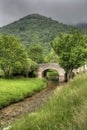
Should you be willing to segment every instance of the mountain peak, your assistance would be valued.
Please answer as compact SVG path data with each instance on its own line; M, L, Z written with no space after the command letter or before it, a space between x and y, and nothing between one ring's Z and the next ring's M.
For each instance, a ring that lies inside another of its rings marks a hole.
M22 21L24 18L31 19L49 19L51 18L47 18L47 17L37 13L32 13L34 14L30 14L22 18L21 17Z
M42 46L46 49L44 50L49 52L50 48L51 48L49 43L54 40L54 38L59 34L57 33L62 32L69 33L70 32L75 28L61 23L59 23L59 22L47 17L43 16L39 14L34 14L36 13L32 14L31 14L24 17L20 19L19 20L12 23L1 28L0 29L0 33L14 34L15 35L20 37L22 44L23 44L27 47L28 47L32 44L37 44L37 43L42 45Z

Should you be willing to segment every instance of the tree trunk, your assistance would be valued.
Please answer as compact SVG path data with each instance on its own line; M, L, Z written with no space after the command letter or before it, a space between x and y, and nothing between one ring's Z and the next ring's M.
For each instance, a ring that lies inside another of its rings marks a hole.
M73 71L73 68L71 68L69 72L69 79L74 77L75 75Z
M74 73L71 71L74 69L70 69L69 71L65 73L65 82L67 82L71 79L69 78L72 78L74 77Z
M67 71L65 74L65 82L68 82L69 80L69 75Z

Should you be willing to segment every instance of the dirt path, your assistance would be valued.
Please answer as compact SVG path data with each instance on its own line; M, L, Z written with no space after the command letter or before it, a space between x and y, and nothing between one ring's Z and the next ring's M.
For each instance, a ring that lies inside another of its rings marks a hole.
M6 124L10 125L9 124L10 122L20 117L21 116L25 115L24 114L36 111L47 99L50 95L52 95L54 91L56 88L57 87L49 87L40 92L36 93L31 97L27 98L24 100L18 103L16 103L4 108L1 110L0 111L0 130L2 130L2 126Z

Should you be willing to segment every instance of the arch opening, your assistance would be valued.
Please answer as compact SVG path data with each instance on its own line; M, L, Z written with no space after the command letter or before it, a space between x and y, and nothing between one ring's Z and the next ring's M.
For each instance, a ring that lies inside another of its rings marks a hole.
M59 82L64 82L65 81L64 76L65 72L63 68L61 67L56 63L45 63L47 64L43 63L45 64L40 64L38 70L38 78L41 78L46 77L47 72L52 69L53 70L57 71L57 72L59 76Z
M53 69L47 69L42 72L42 77L44 77L48 80L59 81L59 72L57 70Z

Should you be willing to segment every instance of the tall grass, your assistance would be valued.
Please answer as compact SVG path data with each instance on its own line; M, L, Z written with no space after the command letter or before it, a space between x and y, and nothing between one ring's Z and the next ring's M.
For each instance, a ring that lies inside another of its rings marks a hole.
M64 87L56 90L53 97L50 98L49 101L47 101L44 107L39 110L24 117L20 120L18 120L14 123L13 124L11 130L87 130L87 73L86 75L82 75L77 77L73 80L71 81Z
M39 91L46 87L46 84L45 80L37 79L27 79L23 78L21 79L0 79L0 108L1 108L8 105L13 102L17 102L24 99L25 97L30 96L36 91Z

